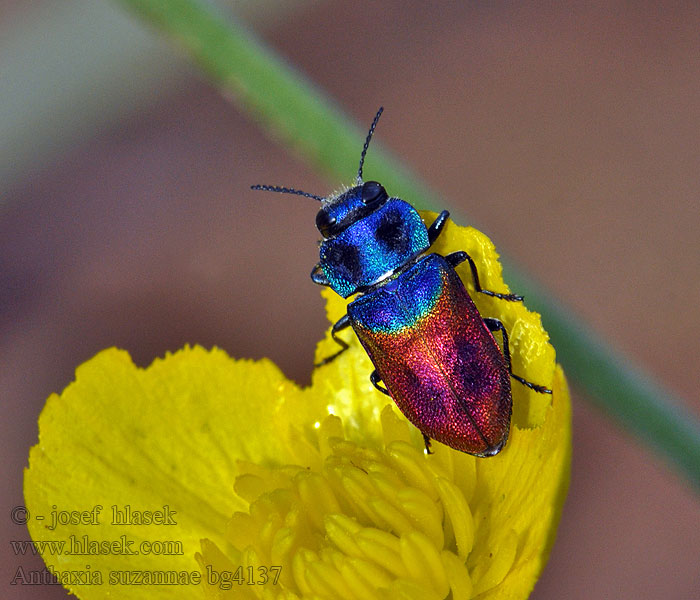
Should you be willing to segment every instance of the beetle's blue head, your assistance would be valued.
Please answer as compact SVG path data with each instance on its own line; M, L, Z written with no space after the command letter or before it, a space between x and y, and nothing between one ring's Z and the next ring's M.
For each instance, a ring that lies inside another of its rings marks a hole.
M388 199L388 194L382 185L374 181L369 181L353 187L334 198L329 199L319 211L316 217L316 226L325 240L334 237L356 222L368 216L383 206Z
M421 218L412 206L401 199L389 196L381 185L375 182L367 182L356 186L332 199L317 214L317 225L324 238L320 246L320 266L331 288L343 297L348 297L358 292L366 292L373 286L392 276L395 272L408 264L429 247L427 230Z
M373 121L365 141L354 186L336 195L326 198L291 188L261 185L252 186L256 189L294 194L316 199L323 203L316 217L316 225L323 238L320 247L320 266L325 277L322 283L329 286L340 295L346 298L356 293L365 291L392 276L394 272L406 266L429 247L428 232L420 217L413 207L399 198L390 198L383 186L375 181L364 182L362 178L363 165L370 141L384 108L380 108Z

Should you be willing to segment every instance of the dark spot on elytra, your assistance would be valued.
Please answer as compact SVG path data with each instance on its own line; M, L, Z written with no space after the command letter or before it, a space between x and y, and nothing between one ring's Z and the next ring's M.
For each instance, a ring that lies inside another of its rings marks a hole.
M460 343L457 348L457 366L461 380L466 389L475 396L480 396L483 391L484 387L489 385L488 370L485 366L484 360L479 354L479 348L469 343Z

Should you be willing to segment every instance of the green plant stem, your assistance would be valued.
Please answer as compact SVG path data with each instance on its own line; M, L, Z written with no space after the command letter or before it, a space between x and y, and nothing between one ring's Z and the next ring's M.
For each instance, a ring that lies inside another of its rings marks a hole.
M356 164L365 131L356 127L350 119L317 88L236 23L226 21L194 0L116 0L138 13L148 22L179 43L221 90L244 110L253 114L271 134L287 147L300 153L306 161L334 177L346 176L348 165ZM528 306L539 311L568 375L593 398L596 403L663 456L695 486L700 487L700 424L683 406L681 401L630 364L514 267L505 259L506 278L513 287L527 295ZM373 146L372 170L382 182L400 196L422 199L422 207L435 209L439 204L435 195L396 160L378 146Z

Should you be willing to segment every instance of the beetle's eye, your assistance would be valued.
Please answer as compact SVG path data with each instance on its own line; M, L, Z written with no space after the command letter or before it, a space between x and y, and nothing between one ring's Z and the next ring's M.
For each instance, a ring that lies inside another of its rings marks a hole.
M331 216L327 211L322 209L317 213L316 218L316 225L321 234L325 237L328 237L329 232L336 222L336 218Z
M373 181L368 181L363 184L362 189L362 202L366 205L374 203L386 199L387 195L386 191L380 183Z

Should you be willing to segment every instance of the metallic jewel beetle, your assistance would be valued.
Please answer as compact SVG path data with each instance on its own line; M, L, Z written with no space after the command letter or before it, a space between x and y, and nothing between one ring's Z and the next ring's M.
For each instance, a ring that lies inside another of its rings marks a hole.
M323 202L315 221L323 239L320 245L320 259L311 272L312 282L330 287L342 297L358 296L347 307L347 314L333 325L331 333L340 350L317 365L325 365L347 349L349 345L337 335L343 328L352 327L375 367L369 378L375 387L392 398L403 413L422 433L429 453L431 438L463 452L482 457L494 456L503 448L508 438L512 408L510 376L539 393L552 393L549 389L532 383L512 373L507 333L502 323L494 318L482 318L454 268L466 260L470 267L476 291L507 301L522 301L522 296L503 294L481 288L475 263L463 250L443 256L427 252L447 223L450 214L444 210L428 228L411 204L395 197L390 197L382 185L374 181L363 182L362 173L365 155L383 108L379 108L364 143L355 186L335 196L327 198L281 186L255 185L253 189L301 195ZM499 330L503 337L503 352L492 334Z

